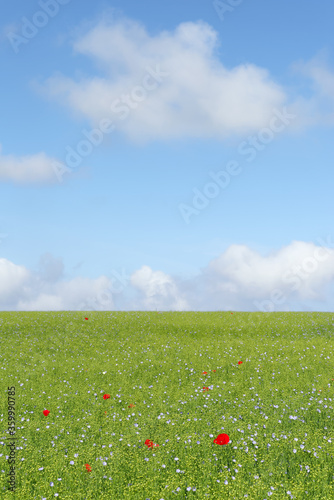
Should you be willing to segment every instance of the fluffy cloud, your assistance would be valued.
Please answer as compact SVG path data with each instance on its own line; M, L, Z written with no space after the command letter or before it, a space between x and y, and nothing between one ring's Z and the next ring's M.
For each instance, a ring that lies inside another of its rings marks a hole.
M49 157L43 152L38 153L36 154L19 157L12 155L3 155L1 151L1 144L0 147L0 182L9 181L13 182L16 184L34 184L38 183L45 184L54 184L58 182L53 165L54 159Z
M22 293L25 284L29 282L30 278L30 273L22 266L16 265L11 262L7 260L2 258L0 261L0 304L4 307L8 304L12 303L13 305L17 304L17 301Z
M142 307L147 310L161 309L162 303L165 310L186 310L189 308L189 304L183 295L178 289L177 285L171 277L160 271L153 272L150 267L145 265L131 276L131 285L140 292Z
M181 23L173 32L164 31L151 37L140 23L125 18L116 20L106 14L99 23L74 41L73 48L77 53L91 58L106 76L102 77L93 76L77 81L58 73L37 86L42 92L66 105L78 114L90 120L95 128L102 120L111 119L115 127L135 143L145 143L155 139L166 140L192 137L223 139L232 136L251 133L268 126L274 110L286 106L292 114L296 114L298 118L289 128L290 132L299 131L309 125L334 123L334 75L327 67L323 51L310 61L293 64L292 69L301 76L311 81L313 93L311 97L296 96L292 102L286 90L272 79L268 71L253 64L242 64L229 69L224 66L218 53L219 45L218 34L210 25L202 21ZM154 77L160 72L160 78Z
M93 125L97 127L102 119L111 119L119 129L134 142L144 142L156 139L185 138L190 137L223 139L231 135L249 133L268 125L274 108L282 107L287 98L283 89L271 79L267 70L251 64L243 64L231 69L224 67L218 56L218 35L206 22L183 22L172 32L164 31L151 37L141 24L126 19L116 21L103 19L99 24L74 42L75 52L91 57L104 73L106 77L88 77L79 81L57 74L45 81L39 88L49 96L58 98L62 104L66 103L71 109L92 121ZM161 71L161 77L154 77Z
M303 86L308 81L312 96L295 95L292 100L284 88L270 77L268 70L249 63L230 68L224 66L218 53L219 45L218 34L210 25L202 21L181 23L174 31L165 31L151 36L140 23L124 18L116 20L106 12L101 21L76 38L73 44L74 52L91 58L103 76L92 75L81 79L68 77L58 72L42 83L32 83L36 90L68 107L78 116L91 121L92 129L86 132L93 135L91 141L100 143L104 134L108 134L115 129L137 144L145 144L151 141L195 138L223 140L256 132L269 126L277 110L281 111L286 107L288 112L296 117L287 127L287 133L299 133L309 126L334 124L334 73L328 68L326 51L322 51L309 61L291 64L292 70L303 79ZM11 155L2 155L0 149L0 181L9 181L19 184L56 184L67 167L61 162L47 156L44 152L18 157ZM71 175L80 177L82 173L71 171ZM99 127L102 131L93 132Z
M328 58L328 50L322 50L314 57L308 61L300 61L291 65L291 68L294 73L304 78L305 84L308 80L310 89L313 94L308 99L299 95L293 105L293 109L296 114L301 117L298 129L308 126L322 125L329 126L334 126L334 73L329 69Z
M61 260L46 254L40 259L40 272L34 273L5 259L0 259L0 310L32 311L37 310L173 310L186 311L197 310L201 311L228 310L269 311L310 310L310 301L330 302L330 287L334 280L334 243L320 241L321 246L295 240L291 244L267 255L263 256L244 245L230 245L223 254L214 259L193 278L183 279L153 270L146 264L125 279L123 275L113 272L113 279L104 276L94 279L78 277L68 281L63 280L63 266ZM117 275L119 283L115 279Z

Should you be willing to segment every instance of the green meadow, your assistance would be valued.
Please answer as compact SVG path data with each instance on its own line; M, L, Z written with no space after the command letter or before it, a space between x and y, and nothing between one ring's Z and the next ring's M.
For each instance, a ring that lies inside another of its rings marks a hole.
M64 312L0 312L0 381L1 385L0 430L0 498L26 500L41 499L110 499L114 500L225 499L273 500L291 499L334 500L333 354L334 338L334 313L191 312ZM6 444L15 436L15 492L9 491L9 448ZM229 440L225 445L214 442L220 434L226 434ZM9 421L15 425L15 435L9 433Z

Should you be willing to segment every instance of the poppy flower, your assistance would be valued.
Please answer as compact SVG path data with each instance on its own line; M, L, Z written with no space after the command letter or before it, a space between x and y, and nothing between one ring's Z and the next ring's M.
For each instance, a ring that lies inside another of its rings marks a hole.
M131 403L132 404L128 405L129 408L133 408L135 405Z
M205 371L203 372L201 373L203 374L207 374L207 372Z
M111 397L110 396L109 394L104 394L103 396L103 400L104 398L105 400Z
M51 412L48 410L44 410L43 413L45 416L49 416L47 415Z
M213 370L213 372L216 372L216 370Z
M238 361L238 363L239 365L243 363L242 361Z
M85 316L85 320L88 320L87 316L86 318Z
M224 445L228 443L229 441L229 436L226 434L219 434L216 439L214 439L213 443L220 445Z
M89 464L85 464L85 466L88 472L91 472L91 466Z
M148 448L159 447L159 444L154 444L152 440L147 439L145 442L145 445L149 446L148 447Z
M207 390L205 391L207 391L210 389L207 387L203 387L203 391Z

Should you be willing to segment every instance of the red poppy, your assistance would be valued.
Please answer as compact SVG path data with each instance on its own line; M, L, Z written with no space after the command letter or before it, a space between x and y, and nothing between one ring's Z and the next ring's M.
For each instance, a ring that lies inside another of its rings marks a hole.
M148 447L148 448L159 447L159 444L154 444L152 440L147 439L145 442L145 445L149 446Z
M207 372L205 371L203 372L201 373L203 374L207 374Z
M239 365L243 363L242 361L238 361L238 363Z
M216 370L213 370L213 372L216 372Z
M210 389L207 387L203 387L203 391L207 390L205 391L207 391Z
M111 397L110 396L109 394L104 394L103 396L103 400L104 398L105 400Z
M232 311L231 314L233 314Z
M132 409L135 405L131 403L132 404L128 405L129 409L131 407Z
M43 413L45 416L49 416L47 415L51 412L48 410L44 410Z
M89 464L85 464L85 466L88 472L91 472L91 466Z
M86 318L85 316L85 320L88 320L87 316Z
M226 434L219 434L216 439L214 439L213 443L220 445L224 445L228 443L229 441L229 436Z

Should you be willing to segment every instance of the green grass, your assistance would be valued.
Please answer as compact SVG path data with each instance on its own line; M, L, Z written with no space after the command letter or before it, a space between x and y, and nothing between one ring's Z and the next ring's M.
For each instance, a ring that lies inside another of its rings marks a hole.
M64 312L0 312L1 395L0 422L0 499L90 499L167 500L176 498L273 500L285 498L323 500L334 498L333 351L334 313L163 312ZM10 386L15 386L16 454L16 492L8 492L8 390ZM227 433L231 441L225 445L213 444L214 439L221 433ZM149 449L145 444L147 438L160 445ZM51 411L47 417L42 414L45 409ZM91 472L86 470L85 464L90 464Z

